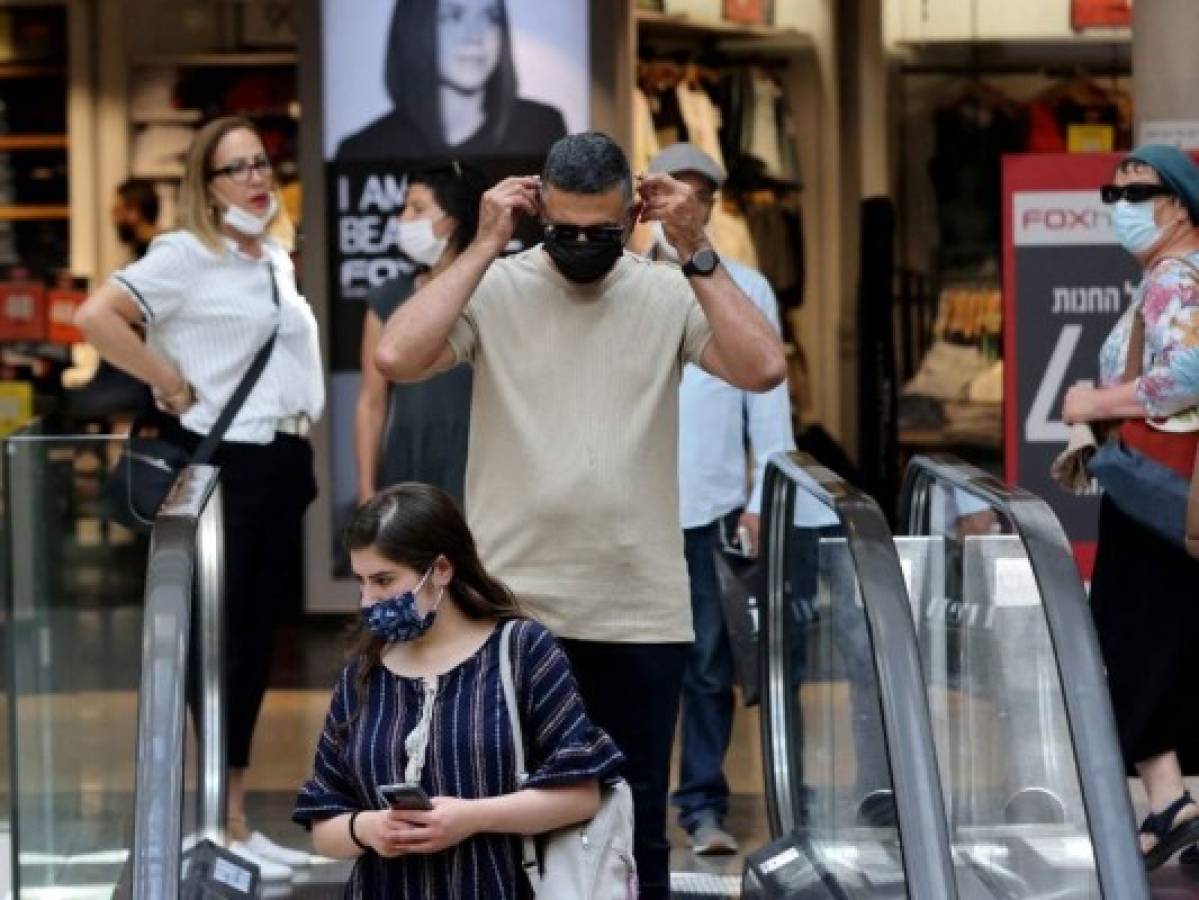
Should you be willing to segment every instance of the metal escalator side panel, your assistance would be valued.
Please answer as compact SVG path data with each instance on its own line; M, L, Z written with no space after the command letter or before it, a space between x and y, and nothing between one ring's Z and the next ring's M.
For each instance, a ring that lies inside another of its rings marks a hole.
M1003 517L1021 548L1037 592L1042 623L1052 654L1052 671L1056 676L1081 797L1102 896L1124 900L1149 898L1148 884L1135 835L1135 825L1098 641L1085 594L1066 536L1047 504L1024 490L1010 488L988 474L948 456L916 456L909 465L901 494L900 519L914 536L932 533L934 488L962 492L984 502ZM1002 544L997 541L987 552L994 553Z
M767 525L766 566L768 583L764 607L761 662L763 691L762 723L768 807L772 831L777 838L800 827L801 786L793 779L795 743L798 734L788 668L791 650L785 637L786 584L785 538L795 518L797 493L805 492L832 512L846 538L860 595L889 763L908 896L919 898L957 898L957 893L919 654L902 573L886 523L876 504L800 454L773 457L766 474L763 515Z

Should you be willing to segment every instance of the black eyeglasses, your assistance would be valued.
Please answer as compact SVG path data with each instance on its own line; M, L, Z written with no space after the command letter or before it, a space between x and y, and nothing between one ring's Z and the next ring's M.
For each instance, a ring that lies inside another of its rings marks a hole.
M544 223L543 228L544 236L547 241L552 241L569 243L579 241L581 236L589 243L606 243L623 244L625 230L623 226L617 225L605 225L579 226L568 224Z
M1122 199L1132 203L1144 202L1158 196L1173 196L1174 192L1170 188L1159 184L1133 183L1124 185L1106 184L1100 187L1100 194L1103 204L1114 204Z
M269 175L272 171L272 165L269 159L262 154L252 159L239 159L223 167L212 169L208 174L209 180L221 176L227 176L235 182L244 184L249 182L255 173Z

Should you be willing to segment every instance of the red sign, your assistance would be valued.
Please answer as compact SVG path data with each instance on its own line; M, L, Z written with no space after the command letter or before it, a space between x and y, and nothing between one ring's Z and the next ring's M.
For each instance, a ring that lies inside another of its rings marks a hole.
M86 291L61 287L50 290L47 295L47 337L50 342L68 345L85 342L86 338L74 323L75 314L86 298Z
M45 288L41 283L23 282L0 282L0 341L26 341L35 342L44 340L46 333L45 298Z
M1072 0L1071 9L1071 24L1074 29L1079 30L1088 28L1131 27L1132 21L1132 0Z
M764 24L766 20L766 0L724 0L723 7L724 18L728 21L754 25Z

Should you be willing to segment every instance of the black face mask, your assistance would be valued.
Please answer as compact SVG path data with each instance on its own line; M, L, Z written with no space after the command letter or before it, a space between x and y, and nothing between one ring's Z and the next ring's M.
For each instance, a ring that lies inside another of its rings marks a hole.
M599 280L610 272L623 254L623 241L566 240L556 235L546 236L544 247L558 269L567 279L577 283L590 283Z
M119 241L125 245L132 246L136 242L137 236L134 226L126 221L121 221L116 224L116 229Z

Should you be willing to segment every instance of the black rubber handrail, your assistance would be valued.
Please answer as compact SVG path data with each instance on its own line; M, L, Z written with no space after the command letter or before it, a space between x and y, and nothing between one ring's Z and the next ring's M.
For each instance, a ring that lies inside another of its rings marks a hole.
M155 520L146 579L141 681L138 709L134 836L130 867L134 900L177 900L180 891L187 681L192 622L198 625L198 710L200 838L224 839L226 769L224 756L222 602L223 532L217 469L198 465L183 471Z
M902 855L909 896L921 900L956 900L958 894L920 654L899 558L884 516L873 500L803 454L779 454L771 458L765 477L763 516L767 537L764 555L767 579L760 660L763 706L761 721L768 810L772 832L777 837L800 828L801 789L794 775L799 744L789 666L790 643L785 636L786 589L784 582L787 536L793 525L797 492L808 494L836 515L847 537L866 617L881 706L902 845Z
M1148 900L1150 892L1136 834L1136 827L1098 639L1085 591L1065 532L1047 503L1024 489L1011 487L979 469L948 455L918 455L909 462L900 501L900 520L914 536L929 532L928 500L934 483L944 485L982 500L1007 518L1024 546L1040 595L1062 690L1102 892L1114 900Z

